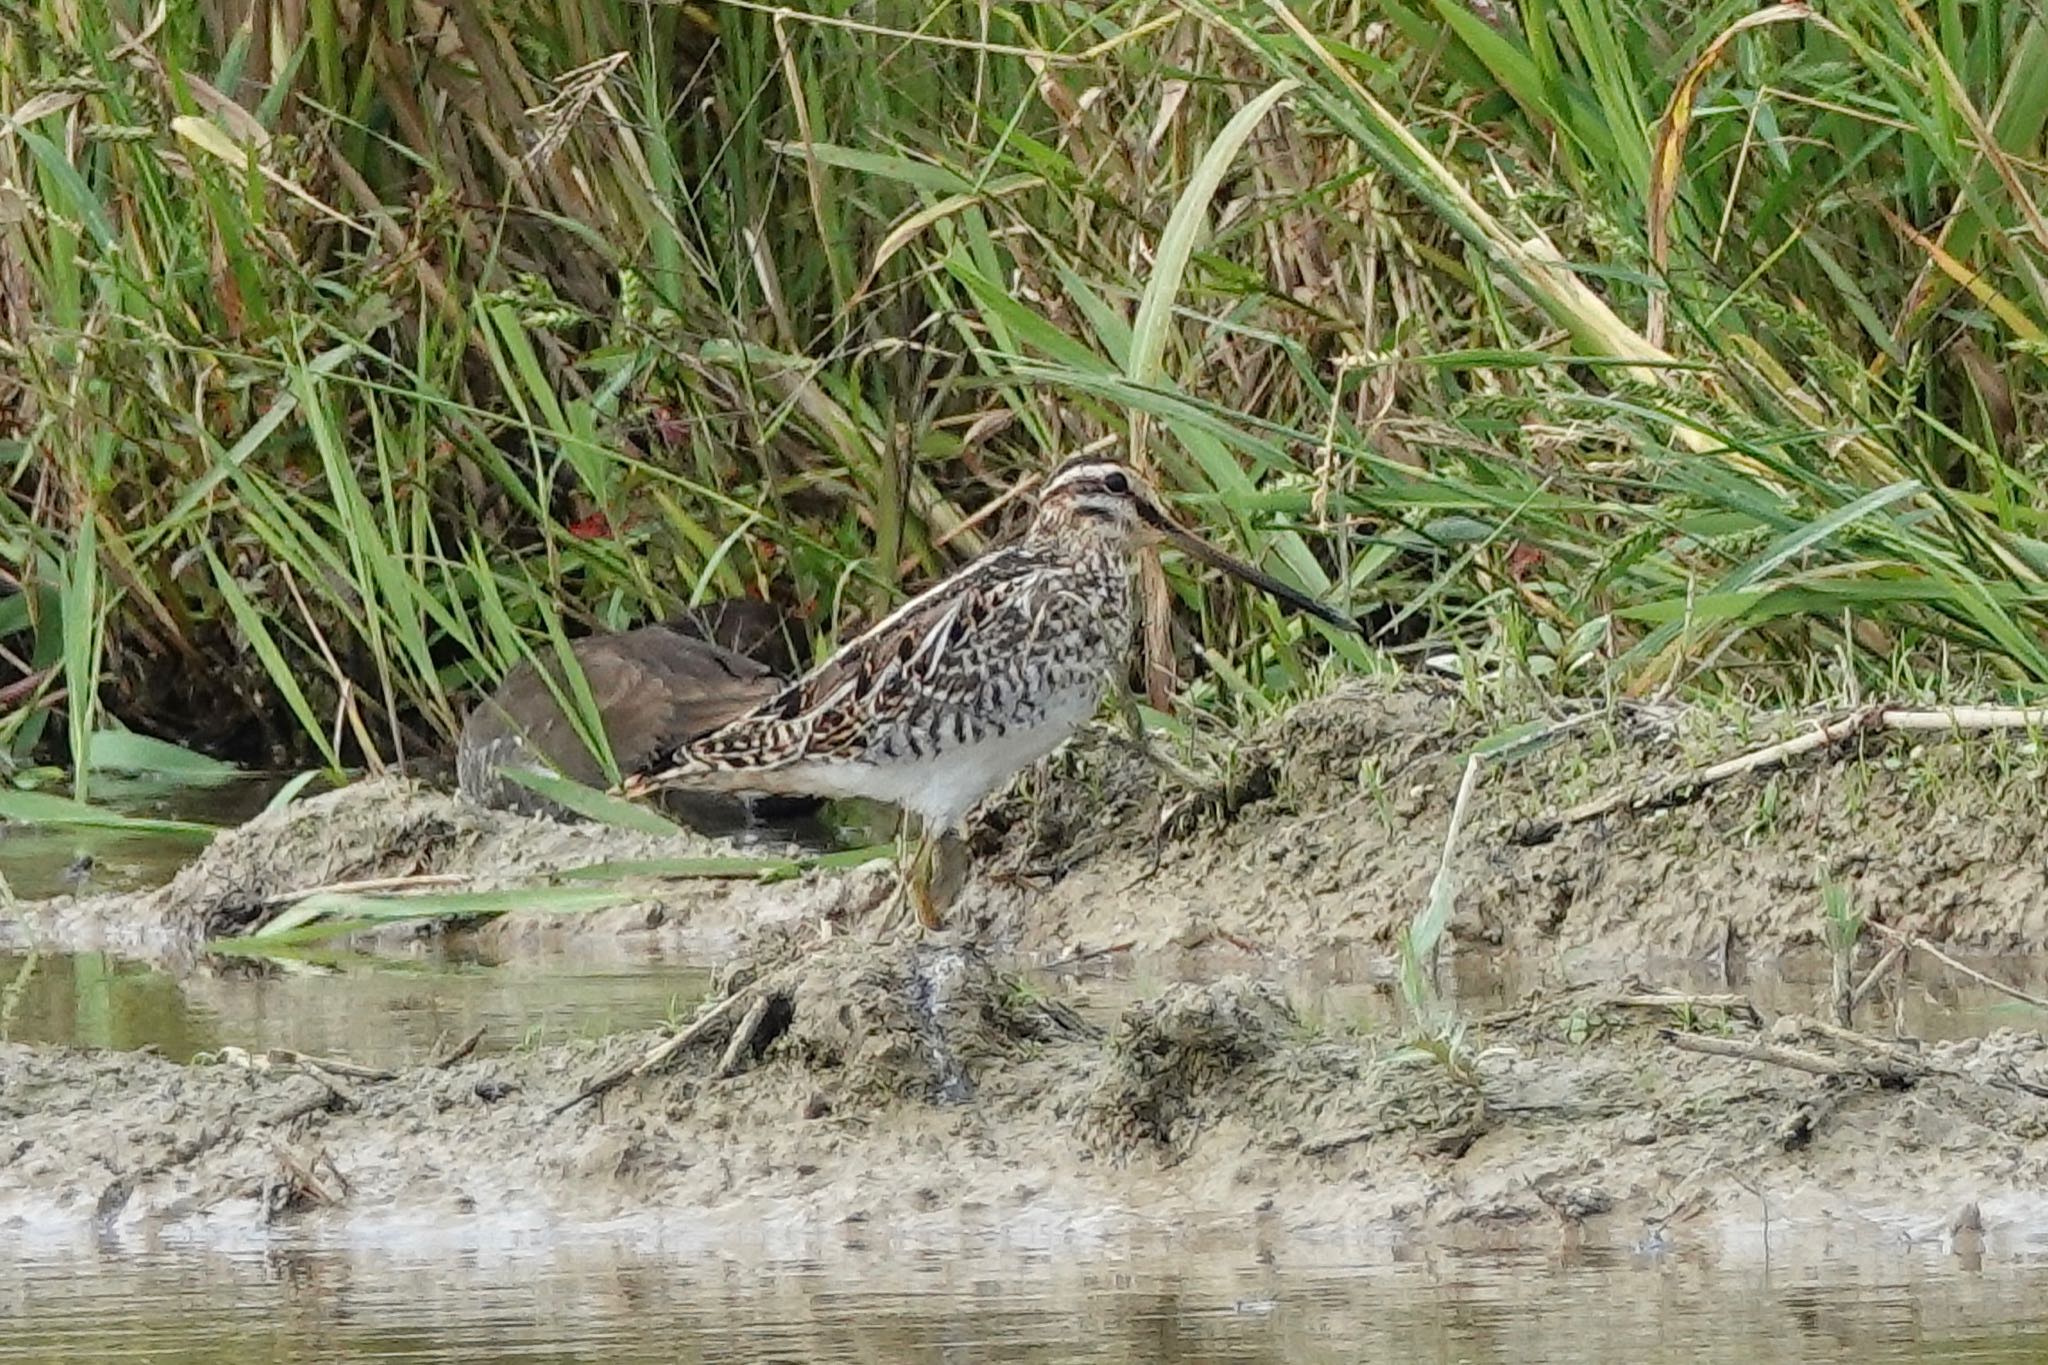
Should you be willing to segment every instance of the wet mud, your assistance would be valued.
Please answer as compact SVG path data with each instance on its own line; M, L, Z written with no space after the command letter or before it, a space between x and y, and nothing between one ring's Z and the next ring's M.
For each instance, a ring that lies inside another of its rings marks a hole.
M1960 1256L2034 1238L2048 1174L2048 1041L2018 1003L2015 1026L1938 1042L1896 1036L1888 1021L1921 949L1894 954L1844 1023L1830 994L1768 1016L1742 996L1738 966L1821 942L1825 889L1867 917L1946 949L2030 951L2043 934L2040 756L2019 738L1874 735L1709 787L1679 805L1553 827L1556 813L1793 735L1813 720L1638 711L1580 723L1483 713L1453 692L1366 681L1296 709L1230 753L1221 789L1189 794L1110 744L1079 743L1023 779L985 814L953 933L924 941L880 927L893 876L880 864L781 881L645 881L625 903L586 916L520 915L428 933L473 935L500 955L563 948L698 954L722 965L690 1044L578 1103L662 1043L655 1030L354 1073L294 1055L228 1054L181 1066L150 1054L0 1044L0 1223L148 1230L463 1220L684 1227L708 1239L776 1224L859 1238L982 1228L1041 1243L1198 1226L1265 1238L1746 1248L1794 1233L1931 1246ZM705 842L527 820L389 779L310 800L227 835L156 892L17 906L16 935L194 965L208 939L246 927L293 890L369 878L461 872L482 886L523 884L585 864L709 851ZM1548 963L1550 983L1508 1009L1411 1019L1392 1030L1304 1014L1287 991L1285 962L1352 945L1386 960L1438 877L1468 753L1518 726L1548 735L1482 766L1450 855L1448 956L1484 950ZM1006 964L1196 952L1223 969L1096 1012L1079 1012ZM1731 974L1731 987L1684 995L1660 990L1660 967L1705 962ZM1867 930L1852 959L1861 977L1897 940Z

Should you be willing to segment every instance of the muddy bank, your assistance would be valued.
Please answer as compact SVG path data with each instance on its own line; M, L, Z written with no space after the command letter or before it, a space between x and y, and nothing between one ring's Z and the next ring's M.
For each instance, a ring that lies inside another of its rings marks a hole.
M1658 784L1815 724L1815 718L1642 711L1590 719L1484 769L1456 844L1455 938L1607 966L1680 958L1760 958L1819 941L1823 887L1838 884L1857 909L1953 945L1993 952L2028 951L2048 937L2048 807L2041 754L2020 736L1938 737L1874 734L1716 785L1672 809L1607 815L1531 843L1529 830L1590 797ZM1077 742L1025 777L981 815L975 873L953 915L978 943L1037 955L1123 944L1138 950L1221 942L1287 956L1391 941L1428 897L1468 753L1528 718L1482 714L1450 690L1361 679L1282 717L1224 756L1225 790L1201 798L1164 784L1143 762L1102 741ZM313 886L426 872L460 875L477 888L518 885L598 862L725 852L730 845L682 833L667 838L495 813L396 778L310 799L223 835L169 885L148 894L28 903L15 916L18 934L56 946L108 947L157 959L189 958L204 939L245 929L291 892ZM511 915L478 931L499 951L580 945L722 957L749 927L800 921L854 922L889 892L887 867L874 865L766 885L740 881L634 881L629 902L581 917Z
M717 1237L768 1225L861 1238L988 1228L1043 1242L1205 1225L1246 1237L1432 1238L1497 1244L1756 1245L1760 1227L1931 1246L2026 1245L2039 1221L2048 1162L2048 1041L2029 1031L1926 1044L1880 1037L1892 977L1863 1006L1861 1036L1831 1034L1801 1007L1769 1020L1733 1000L1649 1001L1624 970L1675 958L1733 963L1815 943L1830 883L1859 911L1956 947L2030 949L2044 934L2041 756L2013 738L1938 741L1879 734L1720 784L1671 809L1581 822L1532 842L1531 827L1591 796L1656 784L1812 722L1644 711L1576 725L1486 768L1455 844L1452 942L1549 965L1545 986L1517 1009L1465 1019L1431 1051L1300 1014L1275 965L1346 946L1383 958L1435 876L1468 752L1526 718L1482 714L1448 691L1361 681L1279 719L1230 756L1228 790L1193 801L1112 745L1072 745L986 811L953 937L919 944L873 935L893 874L879 863L781 882L632 880L620 905L578 917L521 913L462 929L500 955L552 949L682 953L723 964L724 1013L667 1065L558 1115L587 1083L651 1047L652 1033L541 1047L367 1078L231 1059L180 1067L153 1056L0 1045L0 1218L24 1226L249 1229L291 1219L370 1229L400 1221L653 1221ZM17 935L204 967L203 942L258 922L293 892L339 882L440 872L481 888L530 884L590 863L717 852L723 844L526 820L392 779L313 799L229 833L159 891L19 906ZM1042 957L1111 948L1141 957L1199 948L1246 973L1161 987L1087 1019L994 967L983 952ZM1866 970L1886 945L1872 934L1857 955Z
M2033 1241L2048 1177L2048 1041L2019 1032L1924 1047L1872 1048L1792 1017L1761 1025L1739 1006L1646 1004L1637 985L1569 992L1468 1024L1462 1051L1447 1057L1306 1025L1272 985L1238 979L1175 986L1098 1026L1024 989L969 950L870 944L844 935L820 946L804 931L763 936L725 985L747 1004L661 1068L574 1107L587 1083L659 1041L648 1033L363 1076L279 1057L178 1066L149 1055L0 1046L0 1227L208 1237L309 1220L374 1236L380 1226L658 1225L713 1241L761 1228L862 1239L991 1231L1033 1245L1171 1231L1394 1243L1414 1236L1492 1246L1570 1244L1753 1251L1758 1230L1974 1253ZM1770 1062L1683 1050L1698 1038L1707 1046L1775 1048Z

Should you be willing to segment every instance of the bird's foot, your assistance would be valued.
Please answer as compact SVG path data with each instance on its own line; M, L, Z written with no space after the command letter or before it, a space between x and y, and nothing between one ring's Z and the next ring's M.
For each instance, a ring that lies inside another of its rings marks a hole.
M964 839L956 833L948 832L924 839L907 882L907 890L918 921L927 934L943 932L946 925L946 912L957 899L964 886L971 868L971 854Z
M871 920L873 938L880 940L906 929L913 920L924 937L946 933L946 913L963 887L972 861L965 840L954 834L921 837L908 857L900 857L897 887Z

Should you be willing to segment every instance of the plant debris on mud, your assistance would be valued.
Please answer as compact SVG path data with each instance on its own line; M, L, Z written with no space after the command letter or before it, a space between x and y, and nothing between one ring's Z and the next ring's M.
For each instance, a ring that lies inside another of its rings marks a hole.
M2048 1042L2026 1030L1934 1043L1846 1024L1823 1001L1772 1015L1734 989L1706 995L1658 990L1617 970L1584 970L1444 1039L1307 1017L1275 979L1271 960L1352 940L1391 946L1429 894L1465 755L1506 724L1439 690L1369 684L1347 687L1280 720L1234 760L1259 795L1159 834L1163 798L1136 760L1078 745L997 802L952 936L916 942L873 930L894 874L878 865L781 881L636 881L628 906L560 922L513 914L471 931L506 952L541 934L600 937L630 952L723 932L725 968L692 1027L363 1070L281 1052L183 1067L153 1056L0 1045L0 1217L75 1219L108 1225L497 1214L753 1220L1025 1223L1040 1229L1249 1220L1313 1235L1668 1238L1741 1224L1923 1228L1974 1202L1990 1229L2019 1227L2048 1174ZM1520 821L1768 742L1758 727L1736 744L1698 718L1649 717L1576 731L1487 770L1453 851L1451 942L1588 961L1773 953L1821 940L1824 885L1872 928L1848 953L1849 976L1889 993L1901 958L1951 945L2008 946L2048 932L2032 751L1877 734L1711 787L1689 803L1564 826L1547 845L1514 842ZM697 844L476 810L392 779L305 802L224 837L158 892L29 906L32 929L196 946L298 886L372 876L457 872L502 885ZM1104 1013L1054 998L988 955L1017 947L1072 960L1111 944L1134 954L1207 941L1253 949L1259 970L1161 985ZM1046 829L1066 839L1094 813L1096 851L1066 867L1047 863Z
M713 1072L731 1037L713 1035L587 1106L557 1113L593 1074L657 1041L648 1034L376 1071L295 1056L178 1066L153 1056L0 1045L0 1206L10 1218L68 1218L112 1226L550 1211L555 1216L741 1219L768 1207L824 1225L844 1219L1270 1219L1299 1233L1492 1227L1491 1237L1636 1236L1749 1210L1761 1189L1789 1217L1937 1217L1967 1198L1993 1218L2048 1176L2048 1042L2016 1032L1913 1049L1788 1016L1758 1028L1741 1009L1694 1019L1588 990L1539 1000L1473 1025L1479 1053L1472 1081L1397 1045L1306 1025L1272 984L1241 978L1172 985L1098 1029L966 950L840 939L807 949L772 935L761 960L728 979L729 991L770 991L782 1010L734 1075Z

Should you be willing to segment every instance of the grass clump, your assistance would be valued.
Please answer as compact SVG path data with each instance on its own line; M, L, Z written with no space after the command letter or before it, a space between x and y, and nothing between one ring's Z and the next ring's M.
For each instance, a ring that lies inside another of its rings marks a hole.
M0 588L0 751L84 755L102 715L239 761L380 765L447 746L467 698L520 658L722 593L768 596L830 636L1006 533L1039 471L1077 448L1117 449L1159 470L1191 516L1305 587L1374 613L1379 650L1450 650L1511 685L1606 696L1720 692L1764 700L1942 686L2027 698L2048 681L2042 367L2048 360L2048 219L2042 207L2048 18L2020 0L1676 8L1626 0L1185 6L635 5L463 0L438 8L87 5L11 0L0 44ZM1184 629L1148 638L1177 657L1182 698L1230 720L1381 655L1171 566L1154 584Z

